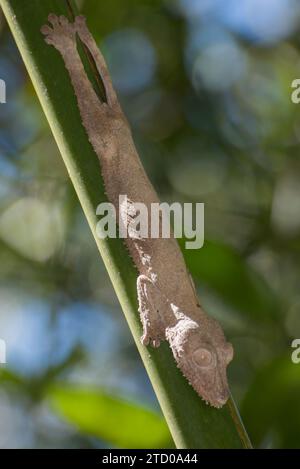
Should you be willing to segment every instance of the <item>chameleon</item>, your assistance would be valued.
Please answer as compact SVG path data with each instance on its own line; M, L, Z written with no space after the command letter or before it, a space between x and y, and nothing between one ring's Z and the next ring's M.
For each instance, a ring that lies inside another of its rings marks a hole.
M226 372L227 366L233 358L233 347L226 339L220 324L204 312L197 298L195 288L185 264L181 251L174 236L167 238L143 238L134 228L130 229L137 212L135 207L135 203L143 203L149 210L152 203L159 203L159 199L143 167L134 143L130 127L120 105L105 61L88 27L84 15L76 16L71 23L66 17L49 14L48 23L42 26L41 31L47 44L54 46L61 55L75 92L82 122L89 141L98 157L106 194L127 227L129 235L124 241L138 272L136 284L138 307L142 328L141 342L145 346L159 347L161 342L167 339L178 367L199 396L213 407L220 408L226 403L230 395ZM102 99L96 92L85 71L78 49L78 40L82 43L92 58L102 83L104 91ZM119 202L119 194L126 194L127 203L123 204Z

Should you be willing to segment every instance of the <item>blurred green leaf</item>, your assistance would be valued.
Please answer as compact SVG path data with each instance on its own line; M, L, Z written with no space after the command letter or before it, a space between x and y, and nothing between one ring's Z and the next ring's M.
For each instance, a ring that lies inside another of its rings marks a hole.
M68 421L78 427L80 431L94 436L107 441L118 447L129 448L153 448L164 447L172 445L172 440L167 426L162 416L151 410L117 396L112 396L101 390L78 388L67 386L60 386L52 389L49 393L49 397L54 409Z
M255 446L264 445L268 444L271 438L275 438L275 448L294 448L299 447L300 397L300 366L292 363L290 356L285 356L273 361L258 372L245 397L242 407L242 414L246 425Z
M210 241L205 241L203 248L196 250L184 250L183 254L186 260L189 269L193 277L213 290L226 302L238 311L245 313L252 319L260 321L268 321L277 317L278 303L274 294L261 276L251 268L238 252L233 248L221 243Z

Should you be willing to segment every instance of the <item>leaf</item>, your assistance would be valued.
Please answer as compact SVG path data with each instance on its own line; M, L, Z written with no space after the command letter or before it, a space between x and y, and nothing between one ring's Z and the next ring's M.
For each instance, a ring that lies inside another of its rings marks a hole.
M213 290L226 302L238 311L245 313L255 320L260 321L267 321L271 319L276 319L276 311L278 311L278 303L274 294L261 276L251 268L238 252L231 247L225 245L217 242L210 241L206 241L202 249L194 250L184 250L184 256L191 274L200 282L205 284Z
M274 435L276 439L276 448L291 448L299 446L300 397L300 365L293 364L289 355L277 359L261 369L257 374L244 399L242 406L242 414L246 425L255 446L261 445Z
M54 409L69 422L77 426L81 432L86 433L107 441L117 447L130 448L160 448L170 446L172 441L168 428L163 417L151 410L117 396L113 396L99 389L81 388L77 388L69 386L59 386L51 390L48 396Z

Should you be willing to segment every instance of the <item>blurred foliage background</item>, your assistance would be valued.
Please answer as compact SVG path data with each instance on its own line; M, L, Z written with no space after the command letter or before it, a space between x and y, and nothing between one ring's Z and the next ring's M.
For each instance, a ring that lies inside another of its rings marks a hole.
M295 0L81 0L78 4L107 60L120 100L132 126L136 143L148 173L163 201L205 202L205 245L200 251L185 251L187 264L194 277L204 309L221 321L235 349L235 358L229 369L231 388L253 443L258 447L300 447L300 366L291 362L291 340L300 337L300 163L299 159L300 109L291 102L291 82L300 76L300 4ZM0 369L0 447L165 447L173 444L103 265L55 144L4 18L0 12L0 77L7 83L7 104L0 104L0 337L7 343L7 363Z

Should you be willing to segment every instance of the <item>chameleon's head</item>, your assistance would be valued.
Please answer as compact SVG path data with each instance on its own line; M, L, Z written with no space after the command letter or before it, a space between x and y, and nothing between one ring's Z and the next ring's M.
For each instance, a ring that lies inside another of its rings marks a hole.
M174 327L168 329L167 336L169 342L178 366L198 394L207 402L215 407L222 407L226 402L229 396L229 390L227 381L226 370L227 366L233 357L233 348L231 344L227 342L221 328L217 322L212 319L208 319L201 327L195 322L188 318L180 320Z

